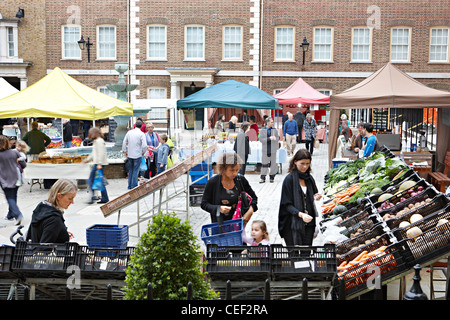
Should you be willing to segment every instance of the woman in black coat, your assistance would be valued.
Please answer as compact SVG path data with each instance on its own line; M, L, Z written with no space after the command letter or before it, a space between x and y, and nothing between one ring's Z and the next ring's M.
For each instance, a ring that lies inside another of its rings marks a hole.
M239 174L244 175L245 175L246 165L250 151L250 148L249 139L246 133L247 133L250 128L250 123L248 122L243 122L241 125L241 130L238 134L235 141L233 149L239 155L242 160L241 168L240 169Z
M32 220L26 236L27 241L29 241L36 243L64 243L69 241L74 236L69 232L68 232L64 222L63 213L72 203L77 193L78 188L72 181L65 179L59 179L54 183L49 192L48 199L49 200L40 202L34 210L32 216Z
M289 173L283 181L279 211L279 220L278 227L280 236L285 240L287 246L300 245L312 245L315 230L317 213L315 206L314 200L320 200L321 196L318 191L315 181L311 174L311 153L305 149L299 149L290 162Z
M247 212L242 212L242 216L244 225L249 221L253 213L257 211L257 197L246 178L239 174L241 159L235 152L229 152L224 154L218 162L218 169L219 173L208 180L202 197L201 208L210 213L212 223L218 222L218 215L224 221L232 219L238 203L240 192L244 191L248 193L252 199L250 207Z

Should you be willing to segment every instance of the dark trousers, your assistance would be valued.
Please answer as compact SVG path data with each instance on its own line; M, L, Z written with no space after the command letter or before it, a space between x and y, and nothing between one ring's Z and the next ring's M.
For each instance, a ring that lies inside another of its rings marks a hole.
M8 212L6 218L9 219L17 219L22 218L22 214L17 204L17 197L18 187L13 187L15 188L2 188L3 191L9 207Z
M307 226L309 225L305 226L305 235L303 239L302 240L302 244L300 245L312 245L314 237L315 230L315 226ZM284 235L284 239L286 243L286 246L294 246L293 236L290 232L289 234Z
M305 140L305 147L311 154L312 156L314 149L314 139L312 140Z

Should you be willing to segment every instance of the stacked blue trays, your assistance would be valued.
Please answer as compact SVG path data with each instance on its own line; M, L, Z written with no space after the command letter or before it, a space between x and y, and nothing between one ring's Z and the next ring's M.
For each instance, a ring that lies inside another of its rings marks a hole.
M216 244L220 246L241 246L243 243L242 239L243 221L242 219L235 219L233 220L224 221L220 228L218 223L203 225L201 231L201 239L204 241L205 245L212 244Z
M127 246L129 238L128 225L104 225L98 224L90 227L86 229L86 237L87 243L89 248L98 249L125 249Z

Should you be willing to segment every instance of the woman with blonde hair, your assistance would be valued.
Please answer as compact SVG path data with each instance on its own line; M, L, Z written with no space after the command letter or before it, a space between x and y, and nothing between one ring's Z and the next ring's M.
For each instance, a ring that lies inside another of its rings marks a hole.
M73 202L78 190L77 186L70 180L64 179L59 179L54 183L49 192L47 200L40 202L34 210L32 216L32 220L26 236L27 241L30 241L36 243L64 243L69 241L74 236L69 232L68 232L64 222L63 214Z
M233 115L230 120L229 123L229 127L228 125L229 132L235 132L237 123L238 122L238 118L234 115Z

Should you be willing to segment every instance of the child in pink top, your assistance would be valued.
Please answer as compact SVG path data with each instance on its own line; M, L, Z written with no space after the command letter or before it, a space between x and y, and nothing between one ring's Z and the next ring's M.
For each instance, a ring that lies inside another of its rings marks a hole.
M251 237L248 237L245 232L245 228L243 228L242 234L243 242L248 244L249 245L253 246L262 245L270 245L269 239L269 235L267 231L267 227L265 222L260 220L255 220L252 224Z

